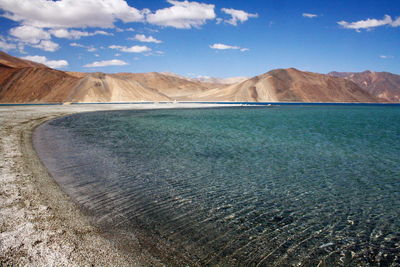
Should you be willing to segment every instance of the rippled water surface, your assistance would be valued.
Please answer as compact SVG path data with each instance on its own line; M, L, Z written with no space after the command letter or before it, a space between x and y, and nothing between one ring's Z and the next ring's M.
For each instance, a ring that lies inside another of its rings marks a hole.
M116 111L79 114L57 119L39 127L35 134L35 146L43 161L59 184L99 225L134 233L141 243L173 265L273 266L400 266L400 108L392 107L277 107L273 108L235 108L178 110Z

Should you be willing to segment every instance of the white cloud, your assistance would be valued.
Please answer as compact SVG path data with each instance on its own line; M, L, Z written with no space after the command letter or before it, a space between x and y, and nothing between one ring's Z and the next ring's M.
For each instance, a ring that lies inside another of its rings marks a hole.
M93 45L88 46L77 43L70 43L70 46L75 47L85 48L88 52L93 52L97 51L97 47L96 49Z
M151 13L147 14L147 22L160 26L171 27L182 29L199 28L206 23L207 20L215 19L214 4L207 4L196 2L190 2L186 0L182 2L173 0L168 0L166 1L172 5L171 7L157 10L155 13Z
M27 45L47 51L53 52L59 49L59 45L56 43L50 40L51 36L48 32L40 28L29 26L24 25L13 28L9 31L10 35L18 39L19 43L20 51L23 46Z
M11 49L16 49L17 47L17 45L12 43L7 42L7 40L1 36L0 37L0 49L5 50L3 51L13 50Z
M45 51L53 52L59 49L59 45L56 43L49 40L41 40L39 44L33 45L30 46L41 49Z
M396 20L391 23L391 26L395 27L399 27L400 25L400 17L397 17Z
M136 31L132 28L128 28L124 29L116 27L116 29L115 27L116 32L121 32L132 31L130 32Z
M125 0L61 0L57 1L37 0L0 0L0 8L6 12L3 16L9 19L20 22L25 25L48 28L68 28L97 27L108 28L113 27L116 20L121 20L124 22L135 22L144 20L144 14L149 10L144 10L140 11L133 7L130 7Z
M105 31L99 30L96 31L92 33L89 33L89 36L98 35L112 36L115 34L111 33Z
M92 67L97 67L114 66L119 66L128 65L128 63L124 61L116 59L114 59L112 60L100 61L96 61L92 63L84 65L83 67L91 68Z
M218 43L208 46L213 49L222 50L241 50L239 51L243 52L250 50L247 48L243 48L238 46L234 46Z
M141 42L154 43L162 43L162 41L158 40L155 38L151 36L146 37L144 34L136 34L134 38L133 39Z
M94 32L81 31L77 30L69 30L61 28L57 29L52 29L48 31L53 35L58 38L77 39L81 39L79 38L83 37L98 35L105 35L110 36L114 34L103 31L99 30Z
M240 22L242 23L246 21L250 18L257 18L258 16L258 14L253 14L245 12L245 11L233 9L223 8L222 7L221 11L231 16L232 17L228 20L224 20L224 22L225 22L232 25L237 26L238 22Z
M146 46L137 46L137 45L130 47L114 45L110 45L109 48L118 50L122 52L133 53L139 53L148 52L152 50L152 49Z
M37 56L27 56L22 58L25 59L43 64L49 66L47 67L56 68L63 68L68 66L69 65L67 61L65 60L49 60L44 56L39 56L35 55Z
M390 59L395 58L393 56L385 55L380 55L379 57L382 59Z
M42 40L47 40L51 38L50 34L42 29L36 27L23 25L23 26L16 27L11 29L10 30L9 32L11 36L13 36L26 43L35 44L39 43Z
M80 47L85 48L87 47L81 44L77 43L73 42L75 43L70 43L70 46L75 47Z
M314 18L318 17L318 15L309 13L303 13L302 16L308 18Z
M166 53L162 51L153 51L155 52L150 52L144 53L144 56L148 57L151 56L162 56Z
M380 20L376 19L368 19L355 22L348 22L344 21L336 22L344 28L351 29L355 29L353 30L359 31L363 29L369 30L375 27L378 27L388 25L393 27L397 27L400 26L400 17L393 21L391 17L392 16L386 15Z

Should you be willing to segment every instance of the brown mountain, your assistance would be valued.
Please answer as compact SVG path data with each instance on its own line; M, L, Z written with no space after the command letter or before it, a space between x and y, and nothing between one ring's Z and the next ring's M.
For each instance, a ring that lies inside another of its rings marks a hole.
M69 91L66 101L71 102L114 102L137 101L170 101L171 99L167 96L151 88L146 87L133 79L125 79L113 74L95 73L91 73L81 77L78 81Z
M0 66L0 102L11 103L42 102L63 102L68 93L68 90L76 84L77 78L68 75L63 72L47 68L18 68L18 69Z
M34 67L41 68L47 68L45 65L31 61L22 59L8 55L8 54L1 51L0 52L0 66L6 66L14 68Z
M300 71L295 69L278 69L231 85L201 82L174 75L153 72L149 73L123 73L115 74L93 73L65 72L52 69L40 64L16 58L1 52L0 57L0 102L4 103L51 102L113 102L136 101L169 101L173 100L214 101L252 101L259 102L268 101L323 102L375 102L380 101L351 81L344 79L321 74Z
M136 81L147 88L149 88L169 97L174 100L190 100L192 95L203 92L215 87L224 86L219 84L203 83L198 81L194 81L181 77L175 75L153 72L149 73L123 73L113 74L112 76L120 79L131 80Z
M381 72L365 71L360 73L346 72L330 72L329 75L337 77L341 77L352 81L371 94L375 96L383 99L390 102L400 102L400 75L398 75L386 72Z
M154 74L137 74L133 75L121 74L87 73L69 72L65 72L49 68L44 65L13 57L5 53L1 52L0 57L0 102L9 103L46 102L108 102L131 101L170 101L172 99L159 90L152 87L159 85L163 89L174 95L171 88L176 87L176 91L180 91L184 90L187 94L190 90L197 92L208 88L198 83L191 82L185 86L185 81L176 79L171 80L169 76L165 76ZM162 81L169 81L169 85L168 83Z
M215 89L193 96L193 98L206 101L238 101L273 102L278 101L282 102L286 101L293 102L375 102L379 100L363 90L353 82L343 79L321 74L300 71L293 68L287 69L279 69L254 77L243 82L226 87L222 89Z

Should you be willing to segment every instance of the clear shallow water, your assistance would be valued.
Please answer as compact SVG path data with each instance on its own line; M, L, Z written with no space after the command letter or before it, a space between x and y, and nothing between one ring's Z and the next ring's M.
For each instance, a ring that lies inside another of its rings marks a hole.
M359 266L400 266L400 107L285 107L281 108L242 108L100 112L79 114L54 120L39 127L35 133L34 144L41 158L59 184L92 217L94 222L109 230L118 229L134 233L141 243L173 265L186 263L190 265L263 266Z

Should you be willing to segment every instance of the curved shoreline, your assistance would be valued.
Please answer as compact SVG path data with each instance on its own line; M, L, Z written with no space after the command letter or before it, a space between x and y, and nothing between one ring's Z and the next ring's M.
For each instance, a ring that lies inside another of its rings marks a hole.
M134 248L129 255L119 248L117 242L110 241L98 229L91 225L88 219L62 190L48 172L35 152L32 142L32 135L35 128L46 121L62 116L83 112L126 109L192 108L205 107L214 107L219 105L191 104L174 104L112 105L92 105L73 106L46 106L34 107L30 106L0 107L0 152L3 156L0 160L0 265L29 265L34 264L38 266L59 265L77 266L88 265L149 266L159 266L163 264L147 252L135 239L131 244Z

